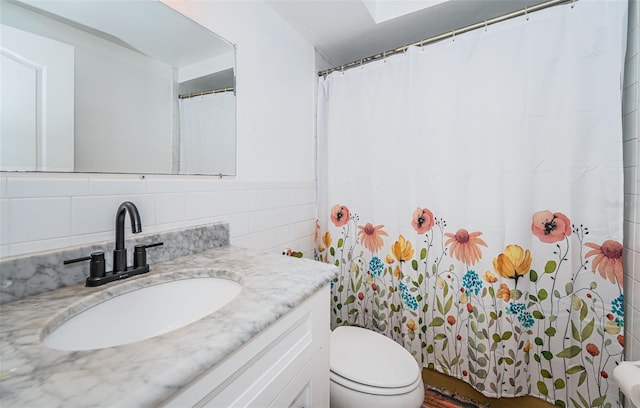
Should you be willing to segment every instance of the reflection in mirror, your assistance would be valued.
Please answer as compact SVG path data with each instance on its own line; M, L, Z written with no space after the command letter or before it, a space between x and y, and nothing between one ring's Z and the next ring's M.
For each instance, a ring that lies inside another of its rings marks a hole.
M161 174L235 174L235 48L228 42L159 1L146 0L124 1L100 0L81 2L74 0L0 0L0 162L0 171L58 171Z

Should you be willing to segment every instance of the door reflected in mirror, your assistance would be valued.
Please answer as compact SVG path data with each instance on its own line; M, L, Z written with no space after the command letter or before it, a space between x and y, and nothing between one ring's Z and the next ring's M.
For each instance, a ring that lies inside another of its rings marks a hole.
M113 173L235 175L235 49L233 45L159 1L145 0L126 1L26 0L0 0L0 94L0 171L100 172Z

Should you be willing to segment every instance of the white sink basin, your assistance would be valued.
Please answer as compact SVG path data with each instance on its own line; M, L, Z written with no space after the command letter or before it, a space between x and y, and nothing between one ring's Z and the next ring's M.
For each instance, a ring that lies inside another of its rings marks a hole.
M42 341L47 347L60 350L89 350L122 345L157 336L185 326L202 318L221 308L237 296L242 288L241 284L233 280L213 277L201 277L167 281L115 296L75 315L45 335Z

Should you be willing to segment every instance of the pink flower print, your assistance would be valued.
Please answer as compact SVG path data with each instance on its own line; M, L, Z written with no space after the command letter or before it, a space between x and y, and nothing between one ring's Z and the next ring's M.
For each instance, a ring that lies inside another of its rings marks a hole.
M561 213L552 213L549 211L539 211L532 215L532 224L531 228L534 235L539 238L541 242L548 243L554 243L562 240L571 235L571 224L568 217Z
M334 205L331 209L331 220L336 227L340 227L345 225L349 221L350 215L349 209L345 206L337 204L339 205Z
M592 249L592 250L586 253L585 257L597 256L592 260L592 271L594 274L597 270L603 278L607 279L608 278L611 283L616 283L616 279L620 286L623 282L623 275L622 258L623 246L619 242L612 240L607 240L600 246L594 243L585 243L586 246Z
M433 214L429 209L425 208L423 209L417 208L414 212L412 216L412 225L418 234L423 234L429 231L434 225L434 218Z

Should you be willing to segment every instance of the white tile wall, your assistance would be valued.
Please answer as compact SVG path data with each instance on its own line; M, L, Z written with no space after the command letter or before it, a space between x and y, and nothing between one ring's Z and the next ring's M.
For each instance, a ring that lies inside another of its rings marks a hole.
M624 251L623 260L625 272L625 360L640 360L640 205L640 168L638 159L640 147L640 142L638 138L638 69L639 59L638 52L639 14L638 0L629 0L628 36L626 62L625 70L623 120L625 196L624 227ZM625 407L633 406L627 401Z
M69 246L114 239L115 211L121 202L128 200L135 202L141 215L144 232L155 232L220 221L230 222L231 243L256 250L280 253L287 247L303 251L306 256L312 257L314 228L316 215L315 181L290 182L239 181L209 177L108 175L0 173L0 257L8 257ZM131 226L126 222L128 232Z

